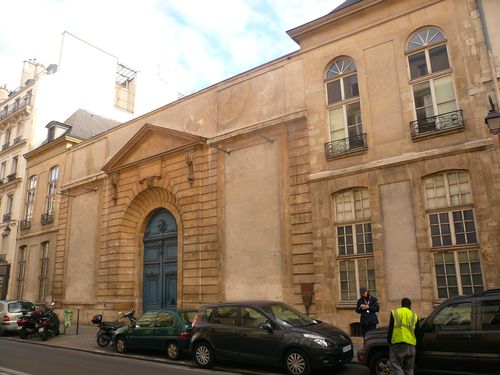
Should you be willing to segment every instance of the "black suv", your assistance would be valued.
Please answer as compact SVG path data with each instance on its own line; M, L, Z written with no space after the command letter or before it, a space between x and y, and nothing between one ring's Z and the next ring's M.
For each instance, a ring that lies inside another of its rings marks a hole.
M500 289L495 289L468 296L461 296L449 299L442 303L426 318L420 320L419 327L416 332L417 344L416 371L420 373L473 374L499 374L500 368ZM387 326L366 333L364 349L358 353L358 360L368 366L372 375L390 374L390 365L388 355L389 347L387 341Z
M212 367L215 359L223 359L282 366L292 375L307 375L313 368L334 367L351 361L353 357L353 349L351 340L347 333L333 326L311 318L304 314L281 302L262 301L258 302L238 302L203 305L193 322L193 335L190 348L198 365L204 368Z

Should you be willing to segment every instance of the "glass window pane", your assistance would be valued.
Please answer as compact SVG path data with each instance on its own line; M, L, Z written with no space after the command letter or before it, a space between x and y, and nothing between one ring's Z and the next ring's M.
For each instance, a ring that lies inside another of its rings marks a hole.
M341 101L342 100L341 93L341 88L340 81L338 78L337 80L327 83L328 104L330 104Z
M336 140L345 138L345 125L343 108L337 108L329 111L330 128L331 134L331 139Z
M411 80L412 79L417 78L428 74L428 70L425 58L425 52L421 52L416 54L408 56L410 71Z
M433 73L450 68L448 58L446 44L441 46L429 49L429 55L430 59L431 69Z
M448 103L448 105L443 108L452 108L451 111L456 110L455 103L455 98L453 86L451 76L448 76L440 78L434 80L434 88L435 92L436 102L438 106L443 103ZM444 111L439 113L445 113Z
M351 137L360 135L363 133L362 124L361 111L359 102L355 102L346 106L347 121L348 131L348 136Z
M346 99L359 96L359 90L358 83L357 74L347 77L343 78L344 88L344 99Z

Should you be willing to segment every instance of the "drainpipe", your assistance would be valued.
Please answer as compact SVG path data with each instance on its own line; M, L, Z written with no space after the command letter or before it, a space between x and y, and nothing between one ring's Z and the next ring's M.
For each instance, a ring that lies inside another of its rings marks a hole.
M494 58L490 43L488 31L483 8L481 0L476 0L479 12L480 19L485 40L485 44L487 49L488 59L495 93L497 109L500 107L500 91L498 82L497 77L496 67L495 65Z

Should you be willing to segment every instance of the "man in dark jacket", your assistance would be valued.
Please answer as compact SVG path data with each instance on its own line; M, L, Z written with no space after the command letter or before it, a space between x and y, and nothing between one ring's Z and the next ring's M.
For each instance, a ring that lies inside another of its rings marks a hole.
M362 287L364 288L360 288L361 297L357 300L356 312L360 315L360 319L361 331L363 338L367 331L375 329L378 322L378 318L376 314L379 310L379 305L376 297L370 295L369 289Z

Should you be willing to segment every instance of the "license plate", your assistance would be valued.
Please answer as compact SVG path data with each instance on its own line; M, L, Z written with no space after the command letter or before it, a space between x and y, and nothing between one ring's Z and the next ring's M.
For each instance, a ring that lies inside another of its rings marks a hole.
M344 353L350 351L352 347L353 346L349 345L342 348L342 349Z
M44 328L42 327L38 329L38 332L43 332L44 330Z

